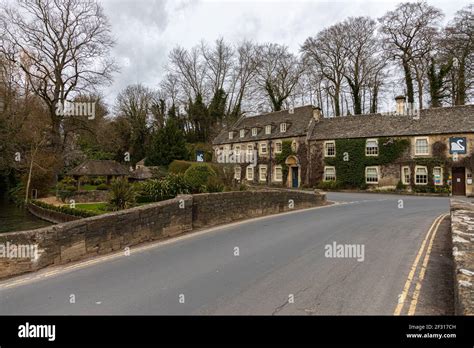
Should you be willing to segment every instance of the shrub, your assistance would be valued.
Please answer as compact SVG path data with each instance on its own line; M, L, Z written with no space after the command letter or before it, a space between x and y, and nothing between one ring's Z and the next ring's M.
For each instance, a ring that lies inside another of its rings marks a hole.
M81 176L79 179L79 184L82 185L90 184L91 182L90 178L86 176Z
M105 184L106 182L106 178L102 177L99 177L95 178L91 180L91 184L98 186L102 184Z
M99 184L96 188L96 190L108 190L109 188L110 187L106 184L104 183Z
M208 180L206 186L206 191L209 192L220 192L224 191L224 184L216 177L211 176Z
M128 208L134 205L136 196L134 188L128 181L126 178L119 178L114 180L110 186L110 190L109 205L111 209L115 211L123 209Z
M195 163L188 168L185 173L185 179L190 187L192 193L198 192L202 192L206 190L206 185L208 184L210 177L217 177L216 173L209 164L201 163Z
M190 192L190 188L185 179L183 174L168 174L166 177L159 180L154 179L138 184L137 189L138 193L137 202L142 203L153 202L160 201L176 197L179 194L186 194Z
M405 185L403 184L401 180L399 180L396 186L396 190L399 191L401 191L405 189Z
M72 208L69 206L56 206L40 201L32 201L31 203L39 207L54 211L55 211L70 215L82 217L89 217L98 215L98 213L92 211L79 209L77 208Z
M174 174L183 173L183 175L186 171L194 162L179 160L175 160L169 165L168 169L170 173L176 173Z

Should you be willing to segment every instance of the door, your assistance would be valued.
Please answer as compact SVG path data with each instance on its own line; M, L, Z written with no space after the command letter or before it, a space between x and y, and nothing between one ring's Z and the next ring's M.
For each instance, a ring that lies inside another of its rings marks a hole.
M293 188L297 188L298 186L298 167L292 167L292 186Z
M458 167L456 168L452 168L452 191L453 195L466 195L465 176L465 168Z

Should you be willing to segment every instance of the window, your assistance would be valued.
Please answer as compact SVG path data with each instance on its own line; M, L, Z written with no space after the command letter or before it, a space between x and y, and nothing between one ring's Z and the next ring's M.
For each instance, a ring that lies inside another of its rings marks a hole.
M271 134L271 125L266 125L265 128L265 134Z
M267 154L267 143L260 143L260 154Z
M249 165L248 167L247 165L246 172L246 179L250 181L252 181L254 178L254 170L253 166Z
M428 138L426 137L422 138L415 138L415 155L428 155L429 153L429 147Z
M404 185L410 185L410 177L411 179L410 167L406 166L405 165L402 169L401 180Z
M421 166L417 166L415 169L415 184L418 185L427 185L428 181L428 172L427 167Z
M262 181L266 181L267 171L267 165L260 165L259 168L259 180Z
M277 141L276 143L275 141L275 153L281 153L282 151L282 143L281 141Z
M378 182L379 176L378 171L378 167L366 167L366 183L369 184L377 184Z
M287 124L285 123L281 123L280 126L280 132L282 133L286 132L287 126Z
M323 181L336 181L336 171L335 167L325 166L324 169L324 174Z
M297 152L297 142L294 140L293 139L291 146L291 148L293 152Z
M233 132L231 132L233 131L229 132L228 136L229 134L229 139L233 139Z
M240 131L240 138L246 137L245 136L245 131L246 130L242 129Z
M250 154L248 155L253 154L253 150L254 150L253 144L252 146L251 144L247 146L247 153Z
M236 180L240 180L241 178L241 167L239 166L235 166L234 169L234 177Z
M434 167L433 170L433 177L434 185L443 185L443 172L442 167Z
M325 157L335 157L336 154L335 141L326 141L324 144L324 149Z
M257 128L252 128L251 132L252 136L257 136Z
M274 177L275 181L281 182L283 178L282 167L281 165L277 165L276 167L275 165L275 173Z
M376 139L367 139L366 144L366 156L378 156L378 140Z
M254 157L254 146L250 144L250 145L247 146L247 152L246 161L248 162L252 162L254 160L253 155Z
M235 158L237 162L240 162L241 149L240 145L236 145L234 150Z

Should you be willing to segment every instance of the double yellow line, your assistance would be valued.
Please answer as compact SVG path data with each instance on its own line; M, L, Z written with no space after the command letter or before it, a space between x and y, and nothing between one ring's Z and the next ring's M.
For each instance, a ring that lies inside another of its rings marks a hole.
M412 265L406 282L402 292L399 297L399 301L393 315L400 315L405 305L408 294L414 280L416 271L420 260L424 252L425 254L419 272L418 278L413 293L409 308L408 309L408 315L414 315L415 313L423 281L426 271L433 243L438 229L441 223L450 214L442 214L435 219L427 233L427 234L423 241L416 257ZM426 254L425 252L425 248L427 245Z

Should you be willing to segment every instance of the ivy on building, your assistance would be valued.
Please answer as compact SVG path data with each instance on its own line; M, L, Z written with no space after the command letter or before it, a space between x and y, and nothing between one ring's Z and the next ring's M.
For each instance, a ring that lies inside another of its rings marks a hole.
M379 151L378 156L366 156L366 139L340 139L336 140L336 156L331 158L325 158L325 165L336 167L336 185L340 187L357 188L366 188L365 169L368 166L376 166L389 164L400 158L406 149L409 148L410 142L406 139L378 138Z
M286 183L289 169L285 162L288 157L292 155L296 155L292 148L292 142L287 140L283 140L285 141L282 141L282 149L281 153L277 154L275 157L275 161L277 165L281 165L282 167L282 171L283 183Z

